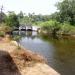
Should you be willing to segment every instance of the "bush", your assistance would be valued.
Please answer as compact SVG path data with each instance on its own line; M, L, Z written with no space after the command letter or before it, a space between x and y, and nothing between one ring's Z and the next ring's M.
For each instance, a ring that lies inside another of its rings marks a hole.
M19 27L19 23L17 15L13 12L9 13L9 16L6 17L6 22L5 20L6 25L12 28L13 29L15 27Z
M75 34L75 27L71 25L68 23L63 23L61 26L60 31L59 29L60 34Z
M11 28L7 26L2 26L1 28L1 32L2 31L6 33L8 33L12 31L12 28Z
M15 36L13 36L13 40L17 41L17 46L18 44L17 48L20 49L21 49L21 47L19 43L19 42L21 38L21 36L17 35Z
M49 20L51 21L48 21L40 23L40 25L42 29L42 31L47 31L48 33L59 34L69 34L70 35L75 34L75 26L73 26L68 23L64 22L65 23L60 23L54 20Z
M0 31L6 32L5 33L13 31L12 30L12 28L8 26L4 23L0 24Z
M47 21L40 24L42 25L39 25L43 28L42 29L47 31L47 32L56 34L57 32L60 28L60 23L54 20L49 20L51 21Z
M0 31L0 37L4 37L5 35L6 34L2 31Z

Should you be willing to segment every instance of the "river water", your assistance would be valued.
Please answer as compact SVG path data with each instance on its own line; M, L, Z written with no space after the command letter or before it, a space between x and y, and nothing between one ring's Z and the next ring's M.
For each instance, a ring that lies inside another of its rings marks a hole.
M28 49L43 56L47 61L47 64L53 68L62 75L75 75L75 38L72 38L64 37L63 38L59 37L61 38L49 36L41 34L39 34L36 32L21 31L21 32L14 31L14 33L13 31L14 35L20 35L21 37L20 41L19 42L21 45L27 49Z

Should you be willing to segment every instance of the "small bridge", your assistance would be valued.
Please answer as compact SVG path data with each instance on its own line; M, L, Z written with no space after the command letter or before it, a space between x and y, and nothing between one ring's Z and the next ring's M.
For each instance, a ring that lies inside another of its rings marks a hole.
M19 30L31 31L32 31L32 26L30 25L20 25Z
M25 31L37 31L41 28L40 27L29 25L20 25L19 28L14 28L14 30Z

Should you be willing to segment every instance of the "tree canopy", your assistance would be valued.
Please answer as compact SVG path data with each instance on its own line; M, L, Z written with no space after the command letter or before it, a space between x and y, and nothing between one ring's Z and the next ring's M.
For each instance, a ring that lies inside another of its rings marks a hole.
M9 16L7 16L6 20L6 24L11 27L19 27L19 23L18 18L16 14L12 12L11 13L10 11Z
M60 18L60 22L62 22L66 21L70 23L72 25L74 25L75 23L75 0L63 0L62 2L58 2L57 7L59 11L58 14L59 12Z

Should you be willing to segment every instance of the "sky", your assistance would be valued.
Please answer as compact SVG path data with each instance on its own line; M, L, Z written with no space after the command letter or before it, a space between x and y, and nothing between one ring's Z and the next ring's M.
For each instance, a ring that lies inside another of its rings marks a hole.
M60 0L0 0L0 8L3 4L4 9L3 7L3 11L7 13L9 11L15 11L15 13L20 13L18 12L22 11L27 14L29 13L33 13L34 12L36 14L41 14L45 15L53 13L58 10L57 9L55 6L55 4Z

